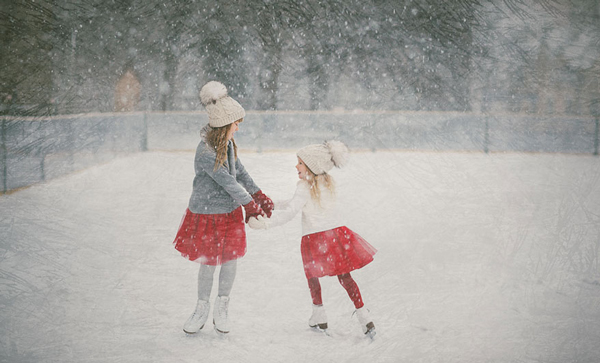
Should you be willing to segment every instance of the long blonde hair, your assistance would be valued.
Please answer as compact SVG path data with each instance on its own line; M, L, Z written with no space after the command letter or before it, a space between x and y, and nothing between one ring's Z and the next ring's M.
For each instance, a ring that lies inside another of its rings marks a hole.
M222 166L224 165L227 159L227 148L228 144L227 135L233 123L230 124L222 127L210 127L206 135L206 141L208 145L216 151L216 156L214 168L214 172ZM237 160L237 146L234 139L232 137L232 141L234 149L235 160ZM244 119L235 122L240 122Z
M311 197L314 200L320 205L321 199L321 191L320 186L323 185L330 191L332 195L335 195L335 184L334 180L332 176L326 173L318 175L315 175L311 170L307 168L310 174L310 177L306 179L310 185L310 189Z

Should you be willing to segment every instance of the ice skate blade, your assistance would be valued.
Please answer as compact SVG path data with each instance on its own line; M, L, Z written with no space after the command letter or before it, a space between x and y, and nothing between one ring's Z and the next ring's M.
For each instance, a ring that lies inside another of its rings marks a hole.
M326 330L328 327L328 323L318 323L320 324L312 325L308 325L312 328L322 330Z
M374 340L376 335L376 331L374 327L371 327L364 335L372 340Z
M327 336L332 336L328 330L327 328L323 329L319 328L319 326L310 326L311 330L315 331L315 332L323 334Z
M230 333L228 332L221 331L219 330L215 327L215 331L219 336L223 336L223 337L228 335Z
M183 330L186 334L191 335L198 333L204 326L205 325L201 326L198 330L198 331L191 332L187 331L184 328Z
M230 332L228 331L222 331L217 328L215 324L214 326L214 329L219 335L224 336L228 334ZM214 325L214 322L213 323Z

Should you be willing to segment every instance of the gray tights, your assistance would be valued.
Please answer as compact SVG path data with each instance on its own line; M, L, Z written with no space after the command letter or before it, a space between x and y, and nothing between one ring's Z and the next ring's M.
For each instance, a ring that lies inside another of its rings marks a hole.
M229 296L231 291L236 274L237 266L237 260L231 260L221 265L219 276L218 296ZM214 266L201 264L198 275L198 299L200 300L209 301L213 283L213 277L217 266Z

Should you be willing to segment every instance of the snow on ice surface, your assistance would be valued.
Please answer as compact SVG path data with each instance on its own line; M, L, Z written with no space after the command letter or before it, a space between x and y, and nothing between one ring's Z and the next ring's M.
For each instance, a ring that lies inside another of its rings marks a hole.
M185 336L181 326L195 306L197 265L180 257L171 244L190 196L194 154L152 152L134 155L0 197L0 362L186 362L209 361L246 362L594 362L600 360L600 287L598 269L600 230L600 166L598 158L574 155L381 152L352 153L348 167L333 171L348 225L379 249L373 264L353 273L377 327L378 337L372 342L362 336L349 299L335 278L322 278L323 296L328 312L331 338L310 330L306 324L312 308L299 254L300 217L284 226L266 231L248 230L248 254L240 261L230 305L232 332L224 338L217 335L209 324L195 336ZM296 181L294 152L267 153L240 153L243 163L263 190L276 200L292 196Z

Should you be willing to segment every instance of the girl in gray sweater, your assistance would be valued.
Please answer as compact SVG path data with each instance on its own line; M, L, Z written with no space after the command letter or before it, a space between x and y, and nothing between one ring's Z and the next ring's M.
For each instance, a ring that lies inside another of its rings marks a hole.
M174 241L175 248L186 258L200 264L198 279L198 298L196 309L185 323L183 329L188 334L196 333L204 326L209 314L210 306L210 296L216 267L220 264L218 295L216 299L213 314L213 321L216 331L220 333L228 333L230 329L228 317L229 296L236 274L237 260L246 254L246 240L243 207L246 223L251 216L270 216L274 204L259 188L247 172L237 156L237 147L233 138L245 116L245 112L241 105L228 95L225 86L219 82L211 81L201 89L200 96L209 116L209 124L204 127L201 134L202 138L197 148L194 164L196 174L193 183L193 189L186 212Z

